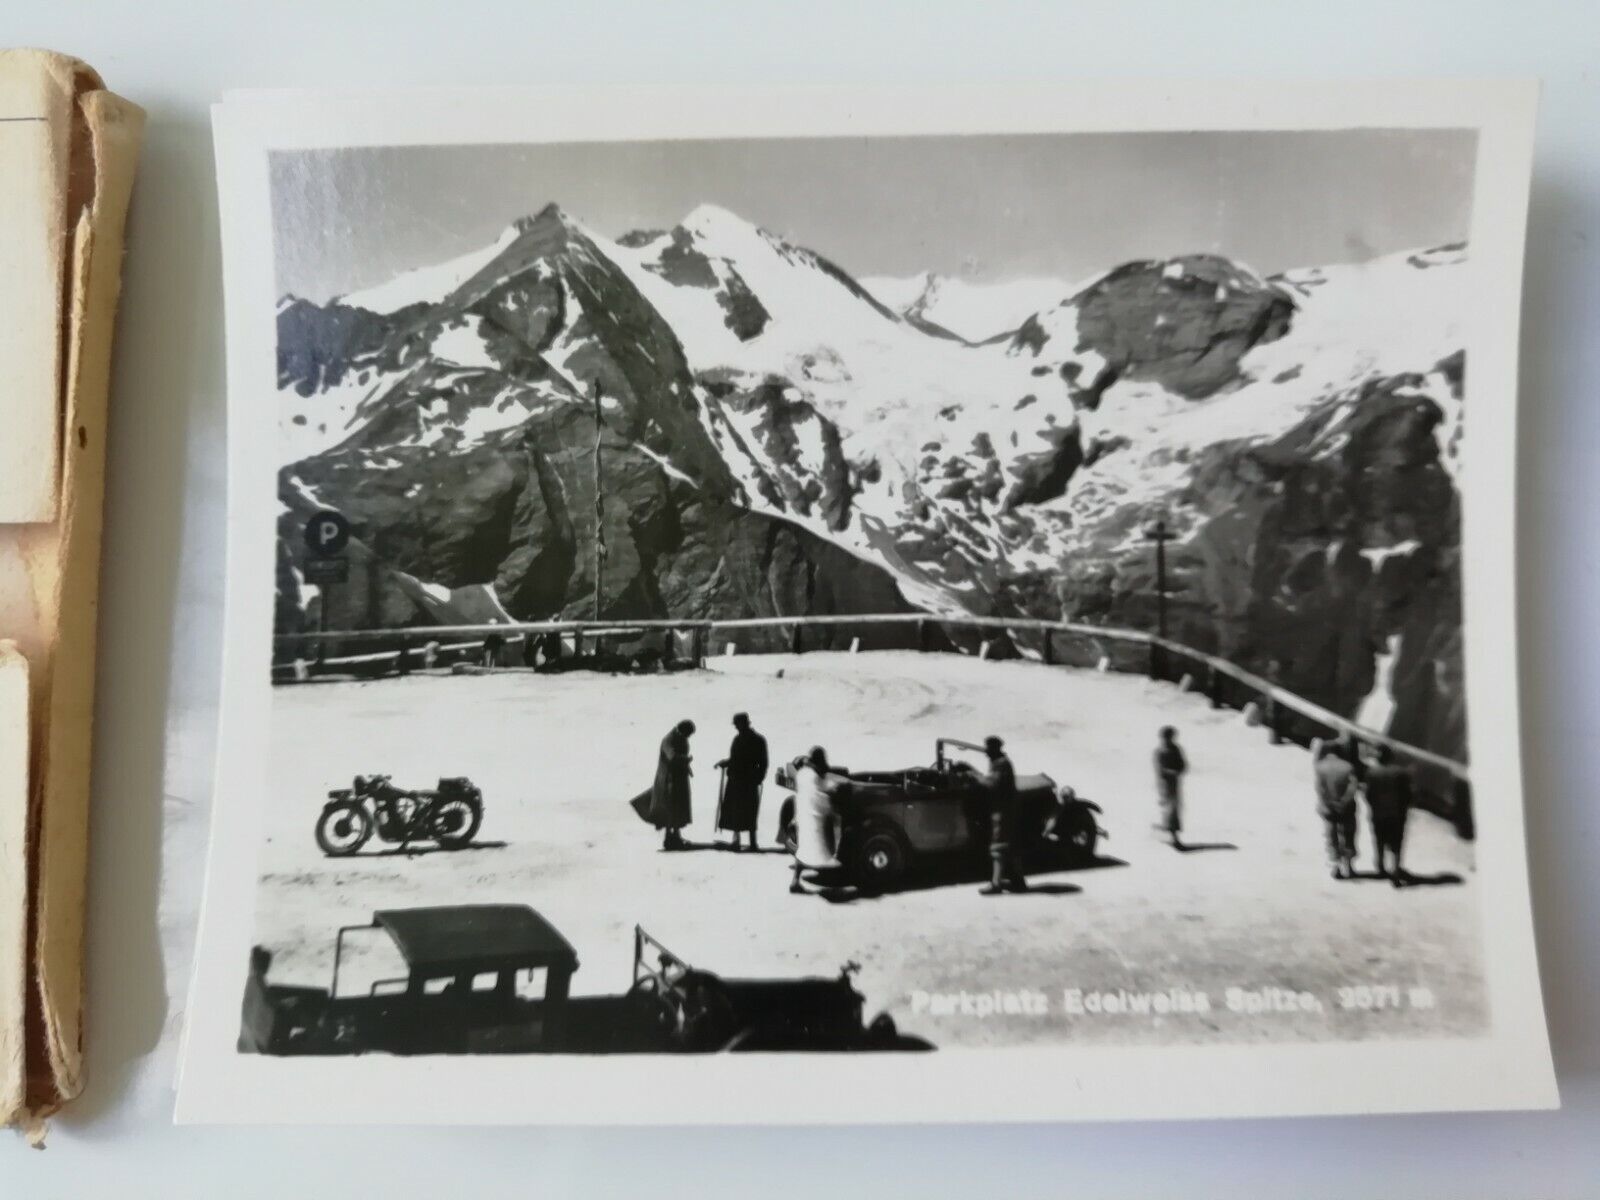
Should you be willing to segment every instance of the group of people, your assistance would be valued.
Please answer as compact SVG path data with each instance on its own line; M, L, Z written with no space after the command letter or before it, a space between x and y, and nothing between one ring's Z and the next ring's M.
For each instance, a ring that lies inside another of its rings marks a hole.
M801 873L839 869L840 816L835 800L847 779L832 769L825 747L817 746L794 761L795 823L794 871L790 891L803 892ZM740 712L732 718L735 731L727 757L715 764L724 771L715 828L733 833L732 849L742 850L745 837L751 850L755 851L762 789L770 765L766 739L752 727L748 714ZM663 832L662 850L682 850L689 846L681 831L692 822L692 758L690 740L697 731L694 721L682 720L662 739L653 785L630 802L641 818ZM1028 890L1017 852L1015 827L1018 796L1015 770L1000 738L992 735L984 743L989 769L981 776L989 815L991 880L980 892L991 896ZM1071 789L1065 789L1067 800L1074 798Z
M1355 878L1356 840L1360 799L1365 796L1374 846L1376 874L1400 888L1410 879L1402 866L1405 830L1414 795L1411 771L1397 760L1390 746L1380 745L1367 762L1356 740L1347 735L1318 745L1314 755L1314 783L1317 811L1325 826L1327 854L1332 877L1341 880ZM1189 767L1173 726L1162 728L1153 758L1160 815L1155 828L1165 835L1173 847L1182 850L1182 781Z
M1317 746L1313 762L1317 810L1325 825L1328 859L1334 879L1353 879L1360 798L1366 798L1377 873L1399 888L1408 880L1402 862L1405 827L1414 796L1411 775L1386 745L1378 747L1371 762L1364 760L1358 743L1347 736ZM825 747L817 746L794 761L795 851L791 891L802 892L801 873L838 869L840 821L836 798L848 780L832 770ZM727 756L715 765L724 772L714 827L732 834L731 849L756 851L762 791L770 766L767 742L742 711L732 718L734 733ZM992 735L983 741L988 768L980 777L987 810L991 875L981 894L990 896L1027 891L1028 885L1019 861L1017 835L1018 792L1015 769L1000 737ZM681 720L661 741L653 785L631 802L640 817L663 833L663 850L687 849L682 830L692 822L692 758L689 741L697 730L693 720ZM1156 827L1174 848L1183 850L1183 780L1190 768L1175 729L1168 725L1160 730L1153 758L1159 813ZM1064 810L1075 798L1071 788L1063 788L1060 800ZM1052 836L1049 822L1043 836Z
M1407 816L1413 801L1413 786L1410 769L1396 762L1391 748L1380 744L1371 762L1365 761L1355 740L1345 737L1319 745L1313 766L1318 811L1325 824L1328 861L1333 879L1353 879L1360 795L1365 797L1374 845L1375 868L1379 876L1388 878L1394 887L1404 886L1408 877L1401 863Z
M727 757L715 764L724 774L716 817L716 829L733 833L732 850L743 851L742 836L747 837L749 850L756 851L760 803L769 763L766 739L752 727L749 715L740 711L731 719L735 730ZM686 719L678 722L660 743L657 766L652 786L630 802L641 818L663 832L663 850L674 851L689 848L681 831L692 822L692 759L690 740L697 730L694 721Z

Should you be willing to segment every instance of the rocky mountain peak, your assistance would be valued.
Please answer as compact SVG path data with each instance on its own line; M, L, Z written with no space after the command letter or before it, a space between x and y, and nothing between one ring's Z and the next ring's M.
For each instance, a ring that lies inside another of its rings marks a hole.
M546 243L575 238L586 238L591 236L582 223L572 216L558 202L550 202L533 214L520 217L514 220L500 240L500 246L507 247L520 238L534 237Z
M1116 380L1151 382L1176 395L1199 400L1242 382L1241 359L1254 349L1287 334L1297 306L1289 291L1218 255L1198 254L1168 259L1132 261L1107 272L1058 307L1029 317L1008 343L1011 352L1059 360L1077 404L1093 409L1103 388ZM1095 369L1085 372L1082 361L1085 354L1092 356Z

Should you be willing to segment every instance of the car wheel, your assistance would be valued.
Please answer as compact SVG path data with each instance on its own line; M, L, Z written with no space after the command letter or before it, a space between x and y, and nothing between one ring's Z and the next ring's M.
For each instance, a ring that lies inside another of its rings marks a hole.
M858 888L872 894L895 890L903 880L908 864L908 852L900 836L894 831L880 828L866 832L856 849L853 859L853 875Z
M433 811L430 823L431 835L440 846L446 849L459 849L470 843L481 826L482 810L463 799L452 798L440 801Z
M338 802L327 806L319 817L315 830L316 841L326 855L336 857L354 855L369 840L373 831L372 819L362 804L354 800Z

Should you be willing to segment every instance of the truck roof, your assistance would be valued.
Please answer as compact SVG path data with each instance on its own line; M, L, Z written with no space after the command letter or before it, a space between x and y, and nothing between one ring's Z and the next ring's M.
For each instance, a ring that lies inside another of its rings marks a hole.
M412 971L455 972L496 970L508 967L564 967L575 971L578 963L575 951L563 936L534 909L522 904L440 906L375 911L373 923L388 931Z

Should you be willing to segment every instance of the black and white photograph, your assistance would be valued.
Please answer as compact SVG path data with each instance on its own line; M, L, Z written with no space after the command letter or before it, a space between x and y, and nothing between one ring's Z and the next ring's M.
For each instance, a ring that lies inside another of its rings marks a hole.
M636 1068L655 1081L769 1069L941 1092L956 1080L1061 1071L1188 1074L1168 1098L1111 1101L1126 1113L1203 1112L1207 1076L1231 1062L1305 1081L1372 1063L1316 1110L1439 1106L1511 1042L1527 1073L1459 1092L1462 1106L1531 1104L1549 1082L1521 863L1514 696L1496 704L1504 625L1470 583L1500 569L1473 516L1509 489L1507 358L1516 323L1487 293L1520 259L1517 180L1491 178L1484 120L1408 117L1231 125L1175 103L1165 119L861 127L661 133L642 136L544 117L544 136L515 138L474 113L473 136L254 138L222 130L234 458L228 695L256 757L236 762L238 832L214 834L207 922L197 992L214 1035L192 1033L186 1073L220 1081L304 1069L410 1087L446 1062L470 1088ZM1078 1094L1007 1111L1094 1116L1095 1085ZM617 1107L620 1120L679 1119L647 1088ZM1267 1083L1222 1110L1276 1112ZM822 1120L803 1081L785 1116Z

